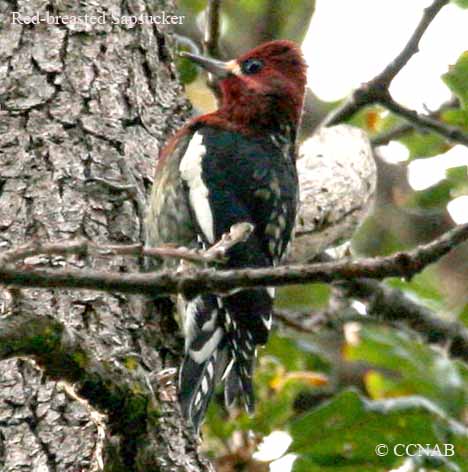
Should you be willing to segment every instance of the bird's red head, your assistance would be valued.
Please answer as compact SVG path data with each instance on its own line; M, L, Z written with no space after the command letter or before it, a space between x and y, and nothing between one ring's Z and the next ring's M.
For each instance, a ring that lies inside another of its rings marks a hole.
M228 62L223 62L187 53L183 54L219 78L219 83L222 93L222 99L220 108L217 112L205 116L204 120L216 124L217 120L229 121L238 129L250 132L260 132L278 127L287 124L297 128L300 120L304 97L306 81L306 65L299 47L295 43L285 40L278 40L265 43L248 52L236 59Z

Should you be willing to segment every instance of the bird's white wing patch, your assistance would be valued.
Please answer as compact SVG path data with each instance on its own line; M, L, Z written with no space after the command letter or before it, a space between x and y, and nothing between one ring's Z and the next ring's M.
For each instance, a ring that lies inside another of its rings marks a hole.
M182 179L187 183L189 190L189 201L195 215L197 222L205 237L210 243L214 243L213 215L209 201L209 191L205 184L202 175L202 163L203 159L206 154L206 148L202 143L203 137L200 133L196 132L193 136L180 163L179 169Z

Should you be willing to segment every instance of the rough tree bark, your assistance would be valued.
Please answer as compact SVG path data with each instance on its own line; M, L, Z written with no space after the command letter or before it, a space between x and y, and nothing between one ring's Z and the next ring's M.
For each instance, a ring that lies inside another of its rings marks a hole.
M164 27L148 24L129 26L115 25L109 20L102 24L14 24L12 11L24 16L71 15L83 16L152 14L173 11L172 1L110 0L103 2L64 2L60 0L28 0L13 2L0 0L0 247L4 249L32 240L51 241L83 237L99 243L142 242L144 201L152 180L155 157L162 141L188 117L189 109L176 78L172 62L172 42ZM0 316L37 318L51 315L87 344L96 360L130 378L136 372L148 382L142 404L130 403L145 387L145 382L128 385L128 393L113 404L101 398L97 405L105 404L107 416L99 418L92 412L96 402L91 388L77 391L89 404L74 399L68 387L58 380L61 366L44 372L29 359L11 359L0 364L0 471L80 471L99 470L102 457L105 470L207 470L207 466L200 457L179 416L172 396L159 393L154 373L178 363L180 343L170 317L160 316L153 304L136 297L93 292L0 288ZM84 254L76 257L32 257L25 262L30 267L85 267L118 271L138 270L143 265L139 259L99 258ZM150 416L146 394L153 391ZM73 362L86 368L87 361L74 358Z

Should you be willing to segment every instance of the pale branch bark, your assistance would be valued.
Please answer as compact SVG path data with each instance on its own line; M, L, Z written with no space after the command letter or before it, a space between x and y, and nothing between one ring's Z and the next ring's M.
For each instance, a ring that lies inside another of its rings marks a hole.
M95 256L122 256L151 257L160 259L169 258L175 258L192 262L204 263L223 262L227 251L235 245L247 239L253 231L253 226L248 223L240 223L232 226L229 233L225 233L219 241L207 250L192 249L181 247L166 246L154 248L147 247L142 244L116 245L112 244L97 244L85 239L64 241L53 243L46 243L35 241L0 253L0 266L10 264L30 257L42 255L51 256L65 256L70 255L85 256L91 254Z
M406 118L410 123L417 127L424 128L439 134L449 140L466 145L468 144L468 134L457 128L448 125L430 116L419 114L400 105L393 100L389 92L390 85L395 77L419 49L419 42L433 20L443 7L447 4L449 0L435 0L430 6L425 9L420 21L412 35L400 53L378 74L374 78L363 84L357 89L338 107L327 116L322 124L328 126L345 121L351 117L358 111L368 105L379 103L394 113Z
M458 226L430 243L419 246L411 251L398 253L386 257L370 258L353 261L347 260L338 262L300 265L301 264L269 268L233 270L216 270L212 269L177 271L166 271L147 273L124 274L89 270L58 270L0 267L0 283L12 286L23 287L85 289L136 294L145 294L154 298L182 292L188 299L202 293L225 293L235 289L262 286L281 286L291 284L304 284L314 282L322 282L326 283L363 278L381 279L392 276L410 278L451 251L454 247L468 239L468 224Z
M365 218L372 204L377 181L377 171L369 139L361 129L344 124L336 126L321 128L311 137L304 141L299 148L299 157L297 164L300 192L300 202L291 250L288 256L288 263L299 263L310 261L327 248L337 246L350 239L358 226Z

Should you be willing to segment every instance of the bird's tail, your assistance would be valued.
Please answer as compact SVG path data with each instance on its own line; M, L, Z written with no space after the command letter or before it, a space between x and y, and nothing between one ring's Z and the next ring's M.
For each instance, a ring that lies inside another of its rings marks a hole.
M187 304L184 323L186 340L185 349L185 357L180 371L179 384L179 394L183 414L192 424L197 432L204 417L210 400L217 384L224 380L226 405L231 406L237 398L241 397L248 413L253 413L255 400L252 379L257 345L266 343L271 323L272 300L265 289L242 290L230 296L222 297L211 295L202 295Z

